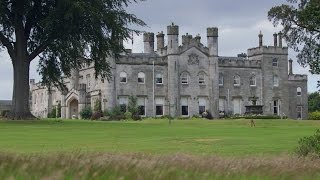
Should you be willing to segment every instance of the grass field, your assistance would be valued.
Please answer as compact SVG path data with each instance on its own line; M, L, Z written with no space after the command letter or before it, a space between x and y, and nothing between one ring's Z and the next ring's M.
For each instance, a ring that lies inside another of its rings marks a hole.
M63 179L89 179L94 176L96 180L108 178L115 179L121 178L126 179L234 179L312 179L320 177L320 161L296 158L293 153L299 138L314 134L315 130L320 128L320 121L270 120L256 120L256 127L250 127L249 120L205 120L201 119L181 120L175 120L169 125L168 120L154 120L109 122L77 120L65 120L59 121L50 118L49 120L27 121L0 121L0 175L1 179L10 178L17 179L27 177L32 179L51 178L56 177Z

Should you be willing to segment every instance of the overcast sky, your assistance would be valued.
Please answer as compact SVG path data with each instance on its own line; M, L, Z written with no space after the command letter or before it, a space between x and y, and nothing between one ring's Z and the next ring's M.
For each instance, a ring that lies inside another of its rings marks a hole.
M239 1L231 0L149 0L136 4L131 4L128 11L136 15L147 23L148 27L140 28L142 30L156 33L162 31L166 34L166 27L173 22L180 27L180 36L186 33L194 35L200 34L202 43L206 45L206 27L219 27L219 56L235 56L240 53L245 52L250 48L258 46L258 34L260 29L264 35L264 45L273 45L273 33L279 31L279 28L274 28L267 18L267 12L272 7L287 2L284 0L244 0ZM13 80L12 64L5 50L0 53L0 99L11 99L12 95ZM307 74L309 79L308 84L308 92L315 92L319 76L308 74L308 69L300 67L296 61L295 54L291 49L288 56L294 60L294 73ZM134 43L132 47L131 41L125 44L127 48L133 49L133 52L143 52L142 36L134 37ZM38 81L40 78L37 72L37 61L33 61L30 70L30 78L34 78Z

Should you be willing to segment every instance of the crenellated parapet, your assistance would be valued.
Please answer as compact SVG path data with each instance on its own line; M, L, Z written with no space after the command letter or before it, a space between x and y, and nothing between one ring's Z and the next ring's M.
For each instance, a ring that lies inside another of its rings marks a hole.
M167 65L167 58L166 56L162 57L152 54L151 55L147 55L143 53L134 53L127 56L124 56L116 60L116 64L122 64L139 65L152 65L154 61L155 66L156 65Z
M218 61L219 65L219 67L231 67L248 68L261 68L261 60L249 60L245 58L237 57L219 57Z
M307 81L308 80L308 76L304 74L290 74L292 75L288 75L288 80L291 81Z
M288 55L288 49L287 47L283 47L279 48L281 47L267 46L263 46L259 47L253 48L247 50L247 53L249 58L251 57L260 55L265 54L282 55Z

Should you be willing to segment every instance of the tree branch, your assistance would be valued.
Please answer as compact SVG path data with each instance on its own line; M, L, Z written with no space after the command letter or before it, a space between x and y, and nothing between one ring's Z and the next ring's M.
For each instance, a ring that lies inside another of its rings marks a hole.
M1 31L0 33L0 40L2 44L6 47L11 58L12 60L15 56L15 52L14 48L10 42L8 38L5 37L2 33Z
M46 41L42 44L37 47L29 56L28 59L30 63L36 56L37 56L47 48L51 41L49 40Z

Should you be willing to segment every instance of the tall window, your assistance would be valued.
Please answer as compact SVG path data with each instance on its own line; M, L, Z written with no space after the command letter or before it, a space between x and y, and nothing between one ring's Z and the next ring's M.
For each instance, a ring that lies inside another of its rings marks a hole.
M277 75L274 75L273 78L273 85L276 87L280 86L279 85L279 79Z
M145 83L145 74L143 72L139 72L138 75L138 83L143 84Z
M88 90L90 90L91 86L91 78L90 74L87 74L86 77L86 85Z
M297 90L297 96L301 96L301 87L298 87Z
M273 103L273 111L274 115L279 115L279 101L278 100L274 100Z
M239 75L235 75L234 78L234 86L240 86L240 76Z
M127 74L125 72L121 72L120 75L120 83L126 83L127 81Z
M156 116L163 116L164 114L164 108L163 110L164 106L164 98L155 98L156 110Z
M200 85L204 85L205 83L205 74L202 72L200 72L199 75L199 83Z
M163 84L163 78L162 74L158 73L157 75L156 73L156 84Z
M224 82L224 78L222 73L219 73L219 86L223 86Z
M188 78L189 80L188 73L185 72L181 74L181 84L188 84Z
M200 98L199 99L199 113L200 115L204 112L206 111L206 98L202 97Z
M187 97L183 97L183 99L182 97L180 101L181 107L181 115L184 116L188 116L189 114L188 102L188 98Z
M34 98L34 104L37 104L37 95L35 93Z
M276 58L274 58L272 62L272 66L273 66L277 67L278 65L278 59Z
M256 86L256 79L255 75L252 75L250 78L250 83L249 81L250 85L251 86Z
M138 109L139 111L139 115L144 116L145 116L145 98L140 98L140 96L137 100Z
M127 97L119 97L119 104L121 112L126 112L127 111L128 99Z

